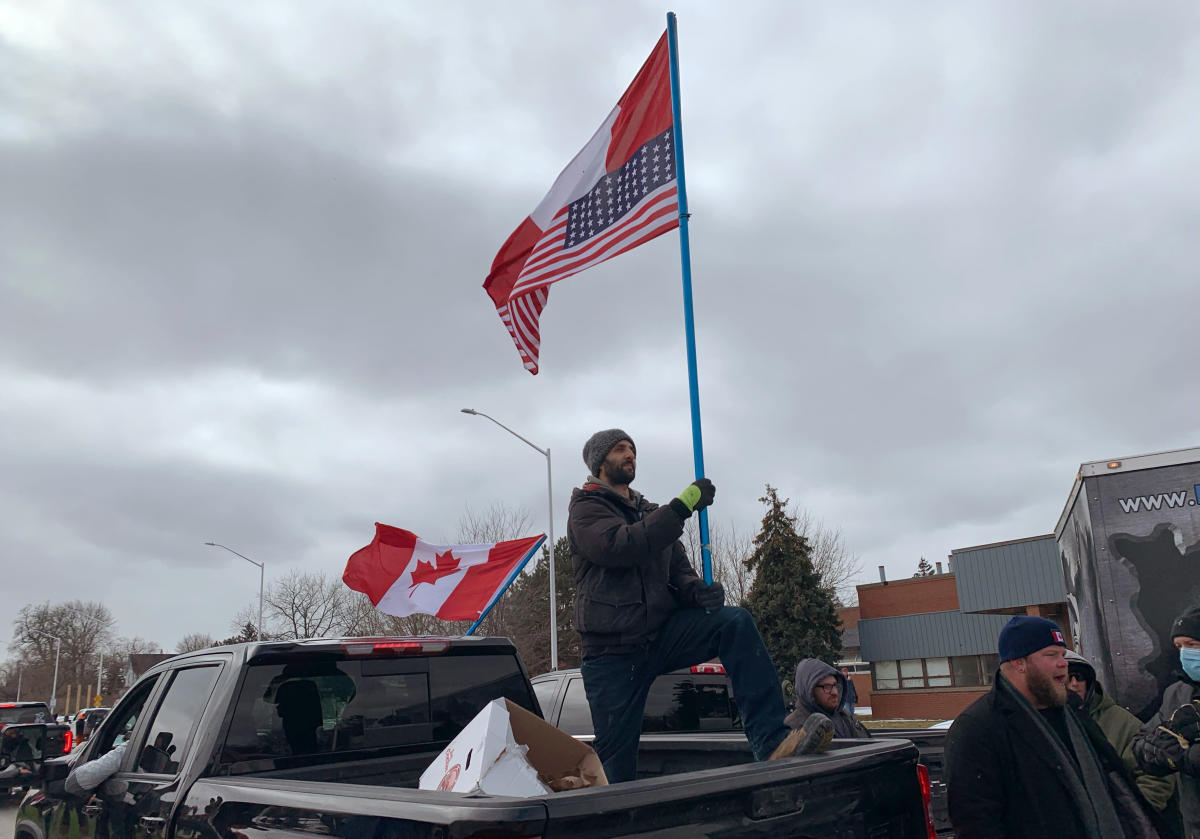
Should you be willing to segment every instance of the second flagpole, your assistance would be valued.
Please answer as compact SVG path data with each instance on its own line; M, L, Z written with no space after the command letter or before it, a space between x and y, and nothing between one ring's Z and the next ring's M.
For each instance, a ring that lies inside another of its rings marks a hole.
M686 341L695 473L697 479L705 477L699 398L691 282L690 247L688 227L689 218L685 182L681 116L676 17L672 11L667 13L668 44L679 216L679 229ZM699 526L704 580L708 584L712 584L712 570L707 513L705 508L699 511Z

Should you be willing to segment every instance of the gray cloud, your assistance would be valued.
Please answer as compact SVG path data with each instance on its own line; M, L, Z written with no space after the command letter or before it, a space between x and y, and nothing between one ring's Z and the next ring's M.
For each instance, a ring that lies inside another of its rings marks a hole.
M676 494L692 473L676 237L664 238L554 287L543 321L543 372L528 377L480 285L496 250L612 106L661 30L661 11L642 4L598 7L359 4L336 13L282 5L161 7L130 4L33 12L14 4L0 52L0 454L6 569L34 561L58 581L53 597L105 597L124 631L172 644L187 631L223 634L234 612L255 597L254 571L201 545L210 538L268 562L269 574L291 567L336 571L380 519L449 541L464 510L503 501L545 519L544 461L532 450L459 407L483 409L554 452L557 532L563 533L569 489L584 473L578 450L591 430L618 424L638 437L641 488L656 499ZM680 12L682 68L706 466L720 488L712 518L754 533L765 482L842 530L867 567L902 575L956 547L1049 532L1081 461L1197 444L1193 313L1200 304L1192 245L1200 214L1194 102L1200 94L1200 14L1188 3L1157 7L1028 4L829 9L760 2L737 18L707 6ZM0 618L49 595L38 580L24 577L0 593Z

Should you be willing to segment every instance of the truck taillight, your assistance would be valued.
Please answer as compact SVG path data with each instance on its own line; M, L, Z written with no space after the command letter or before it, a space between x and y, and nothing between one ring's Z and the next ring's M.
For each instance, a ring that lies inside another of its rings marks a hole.
M922 764L917 764L917 772L923 805L923 810L925 818L927 839L936 839L936 831L933 824L931 808L932 791L928 768Z
M64 742L63 753L67 754L71 752L73 745L73 734L69 727L64 734Z
M723 665L715 663L702 663L691 667L690 669L693 674L704 674L725 675L726 671Z

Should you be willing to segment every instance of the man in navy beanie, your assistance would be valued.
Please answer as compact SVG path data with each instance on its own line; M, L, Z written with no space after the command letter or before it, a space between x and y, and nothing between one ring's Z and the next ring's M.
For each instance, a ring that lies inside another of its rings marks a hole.
M1044 839L1160 837L1159 828L1118 757L1096 726L1087 724L1066 707L1068 669L1065 634L1055 622L1039 617L1022 615L1012 618L1002 629L997 643L1001 663L992 688L958 716L949 731L945 751L949 814L958 839L998 838Z

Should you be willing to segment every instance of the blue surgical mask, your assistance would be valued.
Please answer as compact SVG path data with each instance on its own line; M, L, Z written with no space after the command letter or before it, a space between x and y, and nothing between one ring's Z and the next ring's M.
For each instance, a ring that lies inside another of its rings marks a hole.
M1183 670L1188 677L1195 681L1200 682L1200 648L1188 647L1184 647L1179 650L1180 662Z

